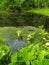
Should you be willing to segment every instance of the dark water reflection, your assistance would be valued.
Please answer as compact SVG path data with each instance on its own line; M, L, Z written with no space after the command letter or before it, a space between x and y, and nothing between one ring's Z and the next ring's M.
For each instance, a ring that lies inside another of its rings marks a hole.
M36 26L37 27L41 25L45 25L44 26L47 30L49 27L49 17L47 16L36 14L24 12L20 13L16 12L15 13L11 12L13 13L5 12L7 13L3 12L5 13L0 13L0 26L15 26L13 27L18 26L26 26L24 25Z
M47 16L36 14L26 12L18 13L19 12L11 13L7 12L5 13L0 13L0 26L18 26L29 25L38 27L39 25L43 25L47 28L49 28L49 17Z

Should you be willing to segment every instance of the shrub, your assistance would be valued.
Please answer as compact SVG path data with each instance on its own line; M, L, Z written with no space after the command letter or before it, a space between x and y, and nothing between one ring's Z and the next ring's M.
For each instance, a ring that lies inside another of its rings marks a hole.
M0 65L4 65L2 64L6 65L6 62L8 62L8 59L9 55L8 55L10 51L10 47L4 44L3 39L4 38L0 37Z
M46 64L49 64L48 60L49 61L49 57L47 58L47 56L49 56L49 48L47 49L47 46L46 45L43 45L41 46L39 44L34 45L34 44L29 45L28 47L23 48L21 50L19 50L20 51L15 53L11 56L11 63L9 65L20 65L21 63L23 63L23 65L24 65L25 62L25 65L43 65L43 64L46 65ZM45 60L47 60L45 61ZM47 61L47 62L46 61ZM23 62L24 62L24 63Z
M27 46L23 48L23 47L12 55L11 58L11 63L8 65L49 65L49 38L48 34L43 28L43 26L41 26L39 27L40 31L33 32L32 30L32 32L28 31L28 32L21 29L17 30L16 32L18 36L18 40L20 36L20 39L24 38L23 39L25 38L25 42L26 41L28 45ZM26 32L26 34L23 38L23 33L24 35ZM19 32L19 36L18 34ZM25 32L25 33L24 34L24 32Z

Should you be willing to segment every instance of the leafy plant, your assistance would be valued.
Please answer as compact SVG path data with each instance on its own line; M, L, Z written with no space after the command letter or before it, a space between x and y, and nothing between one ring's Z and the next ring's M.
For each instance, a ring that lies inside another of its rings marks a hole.
M49 36L47 36L48 34L45 30L45 28L44 30L42 26L38 28L41 30L37 32L35 32L31 31L33 32L27 31L29 32L25 35L27 36L24 36L25 39L28 44L29 42L29 45L21 49L17 52L14 53L11 57L11 63L8 65L22 65L20 64L27 65L45 65L49 64L48 62L49 60L49 43L46 41L49 40ZM21 35L23 39L24 30L21 30L17 32L20 33L19 37ZM47 62L45 62L46 59ZM23 32L22 33L22 31L23 31ZM26 32L26 31L25 30L25 32Z
M1 44L3 45L0 45L0 59L2 59L2 57L6 55L8 52L9 54L9 48L10 50L9 46L5 45Z
M22 29L20 29L16 31L17 37L19 39L23 39L28 43L34 43L34 44L38 43L42 42L40 43L44 43L48 42L49 39L48 38L49 35L48 34L45 30L44 28L43 30L43 26L40 26L39 29L41 30L37 31L33 31L29 32L31 31L26 31Z
M17 63L22 63L22 62L25 62L26 65L30 65L31 64L31 65L39 65L40 64L40 65L43 65L44 64L45 59L48 59L46 58L49 55L49 49L46 49L47 47L45 44L44 46L40 46L39 44L34 45L34 44L29 45L28 47L23 48L21 50L19 50L20 51L13 54L11 57L11 63L9 65L11 65L11 64L16 65ZM45 62L47 64L48 60L47 60L47 62ZM45 47L45 48L44 47ZM43 48L44 48L44 49ZM14 64L15 63L15 64Z
M10 51L10 47L4 44L4 41L2 37L0 37L0 64L3 65L1 64L6 64L6 62L8 59L9 55L8 55Z

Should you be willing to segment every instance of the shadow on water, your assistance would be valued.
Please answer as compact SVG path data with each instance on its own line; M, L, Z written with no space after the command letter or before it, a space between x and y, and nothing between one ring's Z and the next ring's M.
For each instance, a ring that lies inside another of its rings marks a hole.
M37 14L25 12L19 13L16 12L14 13L5 12L7 13L0 13L0 27L9 26L14 26L12 27L21 26L29 25L32 26L36 26L37 27L41 25L45 25L44 26L47 30L49 27L49 17L47 16Z

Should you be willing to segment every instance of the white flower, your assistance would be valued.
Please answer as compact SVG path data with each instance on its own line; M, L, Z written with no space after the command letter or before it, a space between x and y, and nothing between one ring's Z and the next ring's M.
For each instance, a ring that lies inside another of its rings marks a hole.
M32 37L29 33L28 38L32 38Z
M46 38L43 38L43 40L46 40Z
M30 35L29 33L28 37L32 36Z
M49 46L49 42L48 43L47 41L46 46Z

